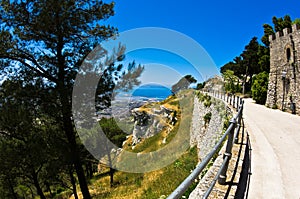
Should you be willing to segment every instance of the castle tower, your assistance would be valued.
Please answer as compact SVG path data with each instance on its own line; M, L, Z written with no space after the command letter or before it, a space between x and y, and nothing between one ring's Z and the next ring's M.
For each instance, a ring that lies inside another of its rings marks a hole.
M294 105L296 112L300 113L300 59L300 27L294 23L291 30L287 28L282 31L284 32L278 32L274 35L270 35L269 39L270 43L270 69L268 91L266 105L271 108L277 108L285 110L288 109L292 110Z

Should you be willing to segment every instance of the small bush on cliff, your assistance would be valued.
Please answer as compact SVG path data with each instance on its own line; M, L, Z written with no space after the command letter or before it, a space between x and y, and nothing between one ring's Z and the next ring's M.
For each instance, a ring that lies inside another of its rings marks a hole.
M212 103L212 101L211 96L210 96L206 94L200 93L202 92L197 92L196 94L200 102L204 102L204 106L206 107L210 107Z
M209 122L210 122L212 114L213 113L209 112L205 114L203 118L205 123L206 126Z
M252 89L252 94L253 100L254 100L259 104L265 104L267 96L268 82L268 77L269 77L268 73L264 72L263 72L261 73L260 73L254 77L252 86L251 91Z

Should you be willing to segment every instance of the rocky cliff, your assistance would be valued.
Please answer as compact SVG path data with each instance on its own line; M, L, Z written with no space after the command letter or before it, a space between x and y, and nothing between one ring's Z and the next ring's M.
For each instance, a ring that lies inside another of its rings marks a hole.
M146 109L142 108L137 108L132 110L132 114L134 119L134 123L132 136L132 145L135 145L141 141L141 139L151 137L160 132L165 128L168 132L171 131L177 121L177 111L166 107L162 105L158 107L150 108Z

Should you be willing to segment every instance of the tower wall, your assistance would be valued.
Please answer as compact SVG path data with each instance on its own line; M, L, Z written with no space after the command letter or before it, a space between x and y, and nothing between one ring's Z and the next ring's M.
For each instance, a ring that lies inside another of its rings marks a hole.
M300 27L295 24L292 26L292 30L286 28L282 32L278 32L274 35L270 35L269 39L270 41L270 69L268 91L266 104L268 107L289 109L291 107L291 103L296 103L296 110L299 114L300 110L300 59ZM284 76L285 71L286 72L285 79Z

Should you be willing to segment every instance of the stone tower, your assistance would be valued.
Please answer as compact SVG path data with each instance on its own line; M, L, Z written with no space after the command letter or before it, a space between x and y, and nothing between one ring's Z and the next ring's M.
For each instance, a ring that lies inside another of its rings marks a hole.
M278 32L274 35L270 35L269 39L270 43L270 69L268 91L266 105L271 108L278 108L284 110L289 109L300 114L300 63L298 58L300 58L300 27L294 23L291 30L287 28L282 31L284 32Z

